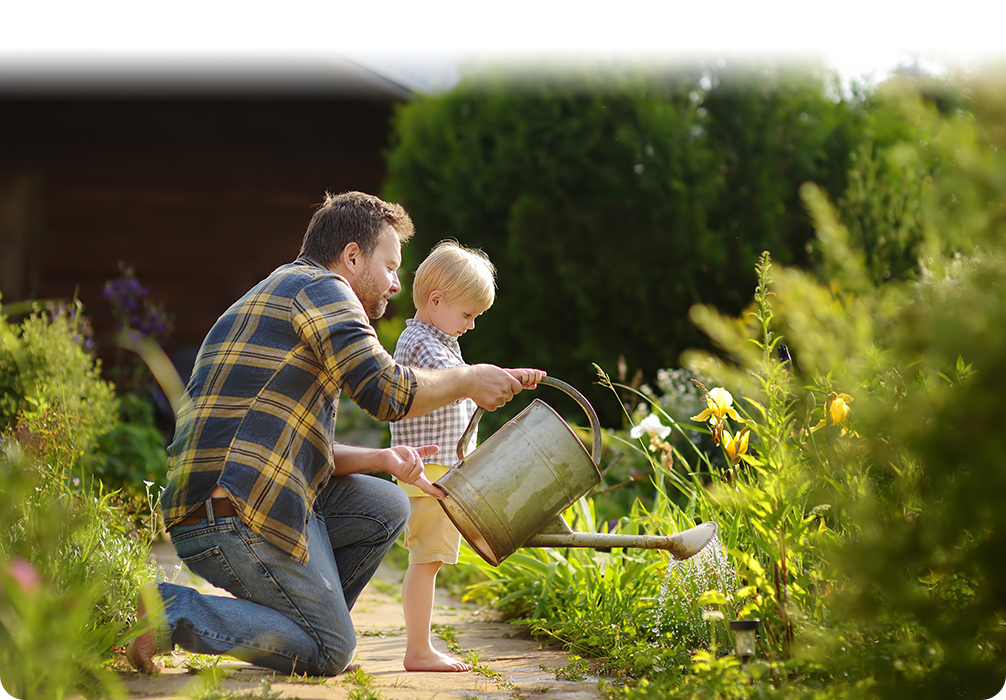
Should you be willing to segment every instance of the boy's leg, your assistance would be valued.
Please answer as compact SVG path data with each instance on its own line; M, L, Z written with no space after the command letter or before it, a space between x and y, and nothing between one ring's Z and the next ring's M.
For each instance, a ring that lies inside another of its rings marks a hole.
M340 583L340 576L321 519L314 516L309 524L309 562L304 565L248 529L238 517L228 517L172 529L172 542L182 561L196 574L233 594L234 598L201 594L193 589L166 583L160 584L169 636L168 649L156 648L155 653L169 650L175 644L195 653L226 654L286 673L296 672L317 675L337 675L345 669L356 652L356 637Z
M456 660L440 652L433 647L430 635L436 576L442 562L428 562L428 563L409 565L403 584L402 597L405 616L407 639L407 647L403 664L406 671L455 672L471 670L471 666L465 662Z
M402 596L407 636L407 646L403 666L408 671L460 672L471 670L471 665L435 650L430 635L437 574L444 560L456 564L459 535L434 498L413 496L410 500L412 511L406 531L405 545L409 548L410 563L403 582Z

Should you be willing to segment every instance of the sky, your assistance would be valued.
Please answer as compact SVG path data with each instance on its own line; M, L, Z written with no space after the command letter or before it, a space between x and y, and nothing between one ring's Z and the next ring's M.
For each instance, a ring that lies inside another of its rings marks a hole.
M265 4L227 0L174 0L171 4L116 0L8 2L0 26L0 65L30 68L42 61L52 66L101 61L140 65L146 62L206 64L222 60L320 59L337 54L373 64L422 66L427 73L449 72L465 56L547 58L566 55L623 55L756 54L798 58L808 54L823 58L847 79L867 75L881 77L899 65L918 61L923 64L960 63L1004 54L1006 43L1001 28L1006 25L1006 2L957 0L953 3L907 5L876 0L845 0L841 3L812 3L805 0L661 0L618 0L601 4L583 0L520 0L469 2L450 0L288 0Z

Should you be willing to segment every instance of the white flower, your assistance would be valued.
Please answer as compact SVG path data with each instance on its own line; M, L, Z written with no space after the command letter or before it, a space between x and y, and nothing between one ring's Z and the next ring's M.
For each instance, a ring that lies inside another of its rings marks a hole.
M659 439L663 439L670 434L671 428L663 425L656 414L650 413L639 425L632 428L629 435L633 438L639 438L643 435L657 436Z

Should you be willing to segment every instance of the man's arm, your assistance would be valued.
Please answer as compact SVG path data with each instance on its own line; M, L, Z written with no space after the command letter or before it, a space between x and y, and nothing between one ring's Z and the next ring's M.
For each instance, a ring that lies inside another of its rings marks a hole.
M481 407L488 411L493 411L503 406L524 388L534 388L544 375L544 371L531 369L509 370L487 364L478 364L437 370L413 368L418 385L411 407L405 418L418 417L460 399L471 398Z

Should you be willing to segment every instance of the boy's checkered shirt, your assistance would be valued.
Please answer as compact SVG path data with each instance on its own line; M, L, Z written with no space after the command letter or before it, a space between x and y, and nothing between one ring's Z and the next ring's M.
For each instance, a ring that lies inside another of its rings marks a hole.
M437 453L424 459L424 464L432 463L452 467L458 464L457 445L478 407L472 399L468 398L454 402L420 417L402 420L391 424L391 444L417 446L436 444L441 448ZM414 318L406 321L407 326L398 339L394 355L395 360L401 365L427 369L443 369L465 365L457 338L447 334L430 324ZM464 452L467 456L475 447L477 437L473 434Z

